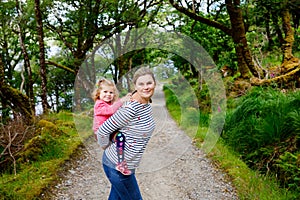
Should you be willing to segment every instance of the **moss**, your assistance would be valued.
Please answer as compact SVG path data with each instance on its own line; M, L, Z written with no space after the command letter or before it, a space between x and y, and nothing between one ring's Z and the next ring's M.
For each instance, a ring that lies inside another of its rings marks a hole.
M43 153L43 147L44 147L54 142L54 138L50 135L41 134L34 137L27 142L24 147L24 151L20 154L20 158L19 161L22 162L26 161L26 162L38 160Z
M284 74L285 73L286 73L295 69L298 67L299 67L299 59L295 57L293 57L288 60L286 60L282 63L281 68Z
M39 127L44 127L49 128L52 129L50 128L55 128L55 125L53 123L46 120L43 120L43 119L39 121L38 124Z
M43 119L38 122L38 127L40 127L42 131L42 134L52 134L50 135L54 137L57 136L62 135L63 133L63 131L62 131L53 123L49 121L45 120L44 121Z
M300 67L299 63L292 66L295 68L286 73L270 79L264 79L252 78L251 80L251 84L257 86L269 86L273 84L282 85L290 88L294 85L290 85L290 83L295 83L292 81L296 81L299 79L300 75Z
M18 162L24 163L25 162L30 162L39 160L41 156L45 153L46 149L45 148L55 144L56 142L55 138L64 134L64 132L58 128L55 124L49 121L42 119L37 124L38 129L36 129L36 131L35 136L28 140L24 146L24 150L19 154L19 157Z
M229 86L225 89L227 89L227 96L230 98L235 98L245 94L251 87L251 83L250 85L249 81L242 79L238 78L240 79L233 80L235 81L230 82L230 86L228 83L227 86Z
M60 120L59 120L58 119L57 123L63 126L71 128L75 128L75 123L73 122L66 121L68 122Z

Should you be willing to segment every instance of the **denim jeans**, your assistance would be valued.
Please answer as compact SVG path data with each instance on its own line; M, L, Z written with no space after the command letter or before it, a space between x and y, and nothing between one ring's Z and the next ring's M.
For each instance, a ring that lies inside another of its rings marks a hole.
M134 173L128 176L123 174L115 169L104 164L103 163L103 168L105 173L111 184L111 189L110 194L108 200L142 200L142 198L136 178Z

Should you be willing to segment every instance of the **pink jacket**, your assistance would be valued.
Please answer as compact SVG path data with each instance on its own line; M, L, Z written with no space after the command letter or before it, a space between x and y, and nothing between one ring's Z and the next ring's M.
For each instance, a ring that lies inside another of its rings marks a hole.
M105 121L118 110L118 108L122 106L122 104L121 100L118 100L114 103L113 104L105 102L106 101L101 100L97 100L95 103L94 108L94 114L93 129L95 133L102 124Z

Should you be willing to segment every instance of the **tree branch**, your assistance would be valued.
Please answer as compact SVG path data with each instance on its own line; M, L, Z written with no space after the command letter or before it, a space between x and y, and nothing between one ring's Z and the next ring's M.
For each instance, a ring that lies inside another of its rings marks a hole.
M47 66L48 65L52 65L64 70L75 74L75 71L72 69L60 64L53 61L46 61Z
M198 15L192 11L188 9L178 5L178 3L175 3L174 0L169 0L170 4L180 12L197 21L208 25L216 28L219 29L225 33L230 36L232 36L232 30L224 25L220 23L203 17Z

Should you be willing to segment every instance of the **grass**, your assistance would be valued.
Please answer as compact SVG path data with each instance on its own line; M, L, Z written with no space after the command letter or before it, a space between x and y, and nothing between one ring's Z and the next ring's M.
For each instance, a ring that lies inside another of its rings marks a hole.
M217 142L211 150L207 152L207 156L214 162L217 167L225 172L230 180L233 184L240 199L251 200L288 200L295 199L296 194L295 194L279 187L279 185L274 177L271 177L260 175L258 171L253 171L239 158L240 156L227 146L224 143L220 137ZM192 135L188 133L198 132L193 138L194 143L197 147L201 148L203 147L203 143L206 139L208 128L203 126L199 127L195 126L182 126L180 119L185 117L180 111L179 104L174 104L170 103L166 105L171 115L178 125L182 127L188 135ZM167 100L173 94L169 91L165 91L165 95ZM200 118L200 124L206 124L201 122ZM173 99L174 97L170 98Z
M38 155L36 160L28 160L25 162L19 162L17 173L16 175L9 173L2 173L0 180L0 199L7 200L11 199L16 200L38 199L44 189L54 184L57 180L59 172L64 169L62 167L64 163L72 157L78 154L78 148L83 145L81 136L80 138L73 120L73 113L63 112L57 114L51 114L41 121L40 125L44 131L44 133L37 137L42 137L51 138L51 140L42 140L45 141L51 141L42 145L42 154ZM85 124L86 129L81 135L87 137L91 130L90 128L92 123L91 118L81 116L79 120L81 124Z
M290 200L294 198L293 194L284 189L280 188L275 178L261 175L259 172L249 169L247 165L242 161L238 157L238 156L225 145L223 143L220 139L217 144L209 154L208 156L213 159L217 166L225 171L229 176L236 189L237 192L240 199L259 200Z

